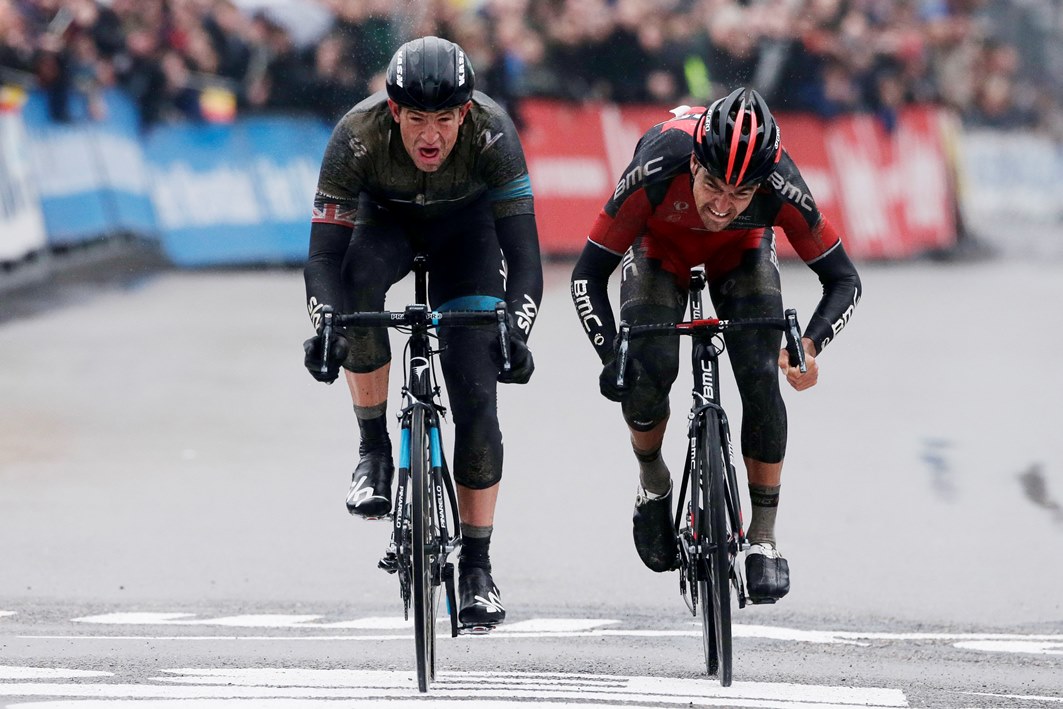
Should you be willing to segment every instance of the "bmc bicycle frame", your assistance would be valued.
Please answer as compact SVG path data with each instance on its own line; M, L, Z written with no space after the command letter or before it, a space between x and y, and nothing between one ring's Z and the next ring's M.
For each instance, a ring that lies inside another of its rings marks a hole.
M725 479L727 510L732 526L738 533L737 552L745 548L745 536L741 510L736 508L733 502L737 497L737 475L734 465L734 457L727 417L720 403L719 374L719 355L722 350L713 344L714 335L696 332L691 337L692 341L693 405L690 414L689 442L687 467L680 493L680 501L685 497L690 472L694 467L698 441L697 430L706 424L703 412L709 408L714 409L719 417L719 438L725 465L724 474ZM691 321L704 319L703 291L706 284L705 271L696 270L692 273L689 291ZM676 512L676 529L681 521L682 505ZM744 599L739 598L740 607Z

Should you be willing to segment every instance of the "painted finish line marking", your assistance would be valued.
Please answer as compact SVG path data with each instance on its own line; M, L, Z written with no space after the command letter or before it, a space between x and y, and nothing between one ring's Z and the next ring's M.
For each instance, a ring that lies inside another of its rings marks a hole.
M145 684L0 682L0 697L61 697L102 700L90 703L66 701L6 705L10 707L31 706L35 709L146 708L200 709L278 706L312 709L335 706L334 700L365 700L352 706L366 706L386 700L390 706L424 706L425 697L417 692L415 673L406 671L375 671L254 668L236 669L166 669L167 676L152 678ZM431 687L430 700L461 701L462 706L527 709L529 702L552 707L621 706L630 708L638 703L783 709L842 709L854 707L908 707L904 693L897 689L803 685L784 683L737 682L725 689L716 680L558 673L486 672L440 672ZM34 668L0 668L0 677L15 677L20 669L34 672ZM77 677L71 669L71 681ZM275 699L275 705L263 703Z
M376 641L409 640L413 622L397 617L369 617L333 622L319 622L323 615L253 614L217 617L201 617L192 613L170 612L123 612L73 618L71 622L94 625L155 626L205 626L237 628L383 631L407 631L403 633L255 636L213 636L171 635L167 636L19 635L26 639L191 640ZM734 624L734 637L793 642L866 646L872 641L906 642L933 641L949 643L961 650L1048 655L1063 655L1063 634L941 633L903 633L806 630L760 625ZM621 621L610 619L535 618L503 625L485 637L553 639L588 637L701 637L700 624L692 623L690 629L665 629L653 630L616 627ZM0 617L16 615L10 611L0 611ZM439 621L446 624L450 619L444 618Z
M803 630L762 625L734 624L734 637L825 644L868 645L870 641L912 642L933 641L947 642L960 649L984 652L1000 652L1051 655L1063 655L1063 635L1036 635L972 633L904 633ZM217 627L279 629L283 628L387 631L412 629L412 622L398 617L370 617L334 622L318 622L324 615L263 614L216 617L200 617L193 613L160 612L127 612L80 617L71 622L100 625L172 626L213 626ZM658 630L615 628L621 621L611 619L537 618L503 625L485 637L503 638L648 637L701 637L699 624L687 630L664 629ZM248 636L247 639L358 640L364 641L407 640L411 637L405 634L303 636ZM245 639L240 636L219 637L157 636L157 640ZM107 639L121 639L109 635Z

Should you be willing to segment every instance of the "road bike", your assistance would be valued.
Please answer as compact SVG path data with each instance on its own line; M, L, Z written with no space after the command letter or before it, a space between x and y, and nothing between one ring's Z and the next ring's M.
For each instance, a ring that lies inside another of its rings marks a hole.
M503 370L509 371L509 323L505 304L502 300L491 311L431 311L427 303L427 259L422 253L414 257L415 301L402 311L336 313L327 308L322 311L323 351L328 352L337 326L393 327L409 335L404 352L405 374L402 388L403 406L398 415L401 422L397 489L391 517L393 528L390 544L378 567L398 577L406 621L413 607L416 665L420 692L427 692L435 674L436 615L440 586L444 586L453 638L461 632L484 633L491 628L483 626L459 627L454 578L454 564L447 559L461 543L460 518L454 485L443 450L439 424L446 414L435 369L435 357L442 351L433 347L434 331L441 327L497 326Z
M619 329L617 386L624 387L631 340L644 337L690 336L692 340L693 402L688 418L688 448L681 487L677 499L674 527L679 549L680 592L693 616L701 615L706 668L710 675L719 675L722 686L732 685L731 588L741 610L748 601L742 568L736 561L738 554L750 548L745 535L728 420L720 400L718 357L726 350L725 333L756 328L781 330L785 335L791 365L806 369L796 311L788 308L782 318L754 318L723 320L703 316L702 292L707 282L703 268L692 269L689 290L689 320L683 322L637 325L621 322Z

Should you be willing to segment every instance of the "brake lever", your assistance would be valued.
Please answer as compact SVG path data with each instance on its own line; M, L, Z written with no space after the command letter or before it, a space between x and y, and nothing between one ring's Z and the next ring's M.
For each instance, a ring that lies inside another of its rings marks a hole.
M787 323L787 328L786 335L788 352L791 366L798 366L800 372L803 373L807 372L807 367L804 349L801 343L801 333L795 309L788 309L784 312Z
M619 329L620 341L617 354L617 378L616 383L618 388L623 388L625 385L625 375L628 356L630 333L630 326L626 322L622 322Z
M505 304L500 302L496 306L495 310L498 323L499 337L499 342L502 355L502 370L507 373L511 370L510 347L507 312Z
M331 306L324 306L321 311L322 319L322 360L319 372L325 375L328 371L328 358L331 351L331 344L333 336L333 318L334 312Z

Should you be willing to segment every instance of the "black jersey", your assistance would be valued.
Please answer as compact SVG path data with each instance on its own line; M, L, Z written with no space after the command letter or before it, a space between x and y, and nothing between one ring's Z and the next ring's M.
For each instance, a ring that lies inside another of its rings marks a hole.
M399 130L390 112L386 93L381 91L357 104L337 124L325 152L314 202L314 222L336 223L353 226L359 196L364 193L381 206L405 216L424 219L439 218L459 207L467 205L486 193L491 199L496 218L533 213L532 193L525 157L512 120L497 103L481 92L474 92L472 106L461 126L452 152L436 172L419 171L404 148Z
M526 338L530 333L542 296L542 273L531 185L523 150L512 120L498 104L481 92L474 92L470 109L459 128L452 151L435 172L419 171L403 144L400 130L390 111L385 91L370 96L350 110L335 127L323 159L314 202L309 253L305 271L308 310L315 326L319 325L317 315L323 305L339 308L343 302L341 267L351 241L352 229L372 222L368 214L358 215L359 203L369 203L406 224L408 235L431 241L434 232L447 232L432 225L460 218L463 209L486 204L494 218L494 231L504 258L505 300L516 319L519 331ZM432 278L448 278L447 274L433 271Z

